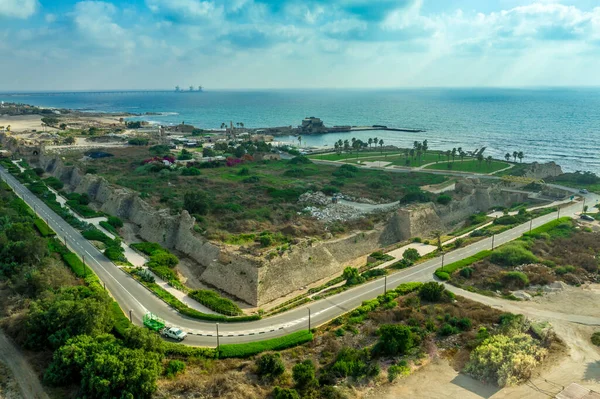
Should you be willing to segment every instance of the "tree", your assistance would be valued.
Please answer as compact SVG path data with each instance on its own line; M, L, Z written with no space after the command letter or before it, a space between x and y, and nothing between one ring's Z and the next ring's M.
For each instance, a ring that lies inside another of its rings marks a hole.
M440 301L445 290L444 285L436 282L429 282L424 284L423 284L419 290L419 296L423 299L432 302L438 302Z
M348 140L344 140L343 145L344 150L346 153L350 152L350 144Z
M217 154L215 152L212 148L206 147L204 147L202 153L203 157L213 157Z
M64 141L66 144L70 145L74 144L76 140L75 139L73 136L71 136L67 137Z
M512 155L513 155L513 156L515 163L518 156L518 152L516 151L514 151Z
M298 393L295 389L285 388L281 388L277 386L276 386L273 391L272 395L273 399L300 399L300 397Z
M477 160L479 163L479 167L483 166L482 165L482 163L484 159L484 157L482 153L479 153L477 156Z
M234 150L234 154L236 158L241 158L246 154L246 150L244 147L240 145Z
M273 353L271 354L266 354L260 357L256 360L257 372L259 376L266 380L272 380L282 375L285 371L285 366L282 361L279 353Z
M437 241L437 245L439 250L442 250L442 246L441 239L443 232L439 230L436 230L432 232Z
M521 151L519 151L517 155L517 156L519 159L522 164L522 161L524 157L524 153Z
M451 150L447 150L445 153L448 163L450 160L451 154L452 154Z
M374 352L388 355L393 356L406 354L407 351L413 347L414 343L413 334L409 326L399 324L394 325L382 325L378 331L380 338L378 343L374 348Z
M493 158L492 156L488 156L486 160L486 161L489 167L490 165L490 168L493 162Z
M369 137L368 142L369 147L371 147L372 143L373 143L373 139L371 137L370 139Z
M357 268L350 267L346 267L343 272L342 276L345 281L346 279L346 285L350 286L351 285L356 285L361 283L365 280L364 279L360 274Z
M379 142L381 152L381 154L383 150L382 149L384 144L384 140L382 139L380 139Z
M315 367L311 359L307 359L302 362L295 365L292 370L292 375L297 387L301 389L307 388L315 382Z
M428 147L428 141L429 140L425 139L422 144L422 150L425 155L426 153L427 152L429 148Z
M340 147L337 141L336 143L335 141L334 145L335 151L338 156L340 153Z
M457 153L457 149L455 148L453 148L451 153L453 162L455 162L455 158Z
M299 143L299 147L303 146L302 145L302 136L299 135L297 138L297 139Z
M414 262L420 258L420 255L418 251L414 248L408 248L408 249L404 251L403 255L402 255L404 260L405 259L411 262Z
M59 119L55 117L49 116L51 117L45 117L41 118L41 121L45 124L49 126L54 126L58 124L59 123Z
M184 194L184 208L191 214L207 215L210 206L210 202L208 197L206 193L202 191L195 191L193 192L188 192Z
M505 156L504 156L507 162L509 161L511 157L510 153L506 153Z

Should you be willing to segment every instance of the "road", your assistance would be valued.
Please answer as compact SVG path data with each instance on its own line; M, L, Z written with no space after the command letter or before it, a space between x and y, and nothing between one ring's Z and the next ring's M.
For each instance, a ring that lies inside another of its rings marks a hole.
M4 169L0 166L0 175L27 204L43 219L49 224L61 240L65 240L70 249L85 258L85 262L97 275L127 315L131 313L132 321L138 325L142 325L142 317L148 311L164 319L168 324L180 327L189 333L186 344L198 346L216 346L216 326L214 322L202 321L181 315L112 263L75 229L71 227ZM404 282L417 281L425 282L433 280L433 271L442 265L442 257L438 257L393 274L384 279L375 280L344 292L272 317L246 323L219 323L220 344L256 341L280 336L309 327L309 311L311 328L325 323L359 306L362 302L384 293L385 287L392 289ZM514 240L530 229L529 222L505 232L451 252L443 257L444 264L460 260L486 249L490 249L493 241L495 246ZM557 218L557 212L534 219L530 226L534 228ZM578 203L561 209L560 216L572 216L583 207ZM592 205L599 197L593 194L586 195L588 204Z

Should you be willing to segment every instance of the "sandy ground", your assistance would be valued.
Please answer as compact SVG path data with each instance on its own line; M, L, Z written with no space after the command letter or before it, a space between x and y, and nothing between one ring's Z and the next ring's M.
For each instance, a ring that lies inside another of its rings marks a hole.
M10 370L15 381L20 388L23 396L2 396L2 389L0 385L0 398L4 397L9 398L17 398L22 397L30 399L49 399L42 386L36 374L29 364L26 359L10 340L4 334L0 329L0 359Z
M36 130L43 130L41 123L41 115L28 115L12 116L0 115L0 126L6 127L10 124L12 132L18 132ZM47 131L54 131L57 129L50 128L46 128Z
M473 399L544 398L553 397L572 381L595 391L600 391L600 349L589 342L591 335L600 328L560 319L570 315L582 315L600 319L597 305L600 298L600 285L590 285L580 288L570 287L561 292L537 298L531 302L510 302L510 309L506 306L510 301L496 300L505 304L506 310L516 311L520 310L534 319L550 321L557 335L565 342L569 349L566 355L558 360L545 365L529 383L520 386L501 389L481 383L454 370L446 359L437 358L430 364L406 378L396 381L393 385L385 386L370 393L369 398L393 399L400 398L450 398ZM542 315L555 313L551 319Z

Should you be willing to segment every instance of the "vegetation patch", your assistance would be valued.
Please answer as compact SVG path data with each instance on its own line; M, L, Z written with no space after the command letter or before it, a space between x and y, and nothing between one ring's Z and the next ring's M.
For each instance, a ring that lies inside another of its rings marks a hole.
M267 351L278 351L300 345L313 340L313 334L307 330L303 330L282 337L256 342L241 344L233 344L221 345L219 349L219 358L229 358L233 357L240 358L245 358Z
M212 291L206 290L196 290L189 292L189 296L210 309L215 311L219 313L231 316L237 316L243 314L242 310L241 310L237 304L230 300L226 298L222 297L216 293Z

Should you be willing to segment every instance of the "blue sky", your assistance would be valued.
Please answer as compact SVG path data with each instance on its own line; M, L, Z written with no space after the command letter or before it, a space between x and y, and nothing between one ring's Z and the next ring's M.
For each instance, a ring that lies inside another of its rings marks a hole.
M0 0L0 90L34 90L144 88L166 88L201 84L208 88L313 88L450 87L600 86L600 3L596 0L217 0L139 0L117 1L37 0Z

